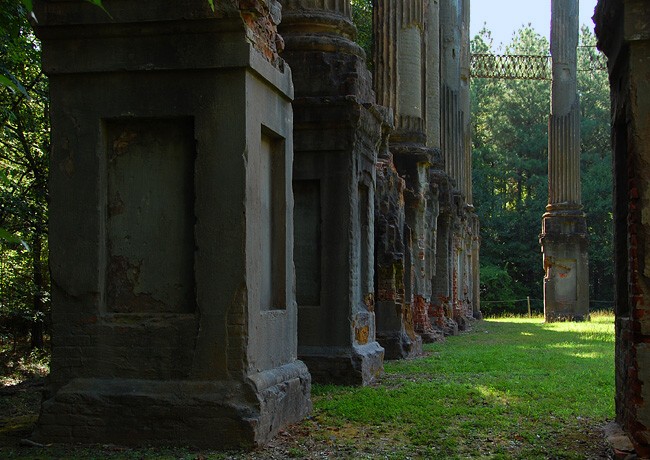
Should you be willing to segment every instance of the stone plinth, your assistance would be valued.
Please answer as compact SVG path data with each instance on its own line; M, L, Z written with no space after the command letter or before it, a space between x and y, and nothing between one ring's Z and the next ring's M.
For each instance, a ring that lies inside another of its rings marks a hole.
M548 213L544 216L542 234L540 239L544 255L544 266L545 270L544 285L545 320L550 322L555 321L583 321L589 319L589 299L588 260L587 249L588 243L585 216L581 211Z
M351 20L349 0L292 0L284 2L284 20L280 28L287 44L283 56L293 68L296 87L295 112L295 150L293 187L295 198L295 263L297 275L298 333L298 354L307 365L315 382L352 385L372 383L383 370L384 349L376 341L374 302L374 222L375 165L386 113L375 106L362 49L351 40L356 32Z
M184 445L223 448L261 445L286 425L301 420L310 410L310 377L305 365L297 360L295 283L293 266L292 129L292 76L275 51L278 4L262 0L241 12L237 2L218 1L216 13L202 0L179 2L103 0L109 15L84 1L35 2L43 48L43 68L50 78L52 133L50 176L50 266L52 278L52 360L50 384L34 437L42 442Z

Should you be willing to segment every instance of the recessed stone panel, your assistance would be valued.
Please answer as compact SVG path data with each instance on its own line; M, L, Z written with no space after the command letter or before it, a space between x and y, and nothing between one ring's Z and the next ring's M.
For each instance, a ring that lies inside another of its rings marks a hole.
M195 145L192 119L175 119L122 119L105 121L106 147L107 208L106 214L107 274L107 295L108 311L119 313L189 313L195 311L194 248L194 173Z
M286 183L285 172L285 151L283 139L263 132L261 139L260 158L260 198L261 202L260 213L260 227L261 242L260 261L262 269L261 292L261 310L286 309L286 269L285 265L286 251L286 215L285 192Z
M562 304L577 302L577 264L575 259L562 259L557 259L551 268L552 275L555 285L555 295L556 301Z
M294 231L295 245L294 256L296 271L296 278L297 302L299 306L318 306L321 302L321 207L320 181L316 180L295 180L293 186L295 204L294 211Z

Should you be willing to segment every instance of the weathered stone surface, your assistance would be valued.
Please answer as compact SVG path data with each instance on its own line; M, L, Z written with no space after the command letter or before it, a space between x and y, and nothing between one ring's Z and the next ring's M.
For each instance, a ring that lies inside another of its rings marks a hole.
M650 56L650 10L646 1L632 0L600 0L596 9L595 20L599 48L607 55L611 89L612 133L614 160L614 231L616 284L616 420L629 436L640 459L650 457L650 352L648 345L650 338L650 304L650 281L648 269L650 265L648 206L650 202L650 187L648 163L650 156L650 120L648 110L650 103L650 85L648 56Z
M291 73L274 52L274 1L220 2L214 14L204 1L165 2L105 0L103 4L113 17L81 1L35 2L43 48L43 65L50 78L53 149L50 170L50 265L52 280L53 355L50 387L34 436L45 442L111 442L119 444L191 444L216 448L264 443L284 425L298 421L310 411L310 377L304 364L297 360L296 312L293 269L292 142Z
M377 105L363 51L354 42L350 0L226 0L215 2L215 12L203 0L162 1L103 0L112 17L80 0L37 1L46 72L51 76L53 136L51 225L54 343L51 384L35 436L44 441L132 444L190 444L202 447L236 447L263 444L285 424L300 420L310 409L310 378L326 383L369 384L382 373L384 356L398 359L422 353L422 341L438 340L469 325L467 318L480 316L478 297L478 224L472 207L469 129L469 1L388 0L376 3L376 85L382 107Z
M374 13L375 35L375 86L379 102L391 108L395 112L396 128L389 138L391 157L398 174L405 180L404 199L404 224L411 236L404 250L407 257L404 271L412 281L405 280L405 305L409 305L414 330L426 342L440 340L443 336L430 319L437 314L436 322L442 324L445 311L433 295L441 296L443 282L438 278L437 265L441 257L446 261L451 259L439 253L439 249L449 252L450 246L437 239L446 229L439 228L441 192L439 187L450 182L444 171L444 161L440 151L442 126L440 92L441 45L439 39L439 6L437 2L414 1L402 2L392 0L376 4ZM402 332L385 330L385 335L392 338L399 337ZM383 257L381 245L377 251L378 260ZM442 264L441 276L445 277L446 264ZM448 232L444 238L451 238Z
M480 315L480 305L478 296L479 270L473 269L478 266L478 228L476 214L474 213L471 180L471 158L469 84L469 18L470 0L465 0L440 2L439 12L441 61L440 68L440 143L444 160L444 169L452 181L453 190L449 192L449 213L442 225L449 225L449 230L440 227L442 234L446 233L449 238L447 245L448 255L446 260L449 284L447 295L440 291L434 298L437 303L443 301L448 304L449 316L466 324L466 318ZM445 271L444 263L440 270ZM433 309L440 310L439 305Z
M377 330L377 340L386 350L385 359L400 359L416 356L422 354L422 339L415 333L410 312L411 277L407 274L407 253L409 242L405 236L404 181L396 171L386 144L383 157L377 162L377 176L375 232L375 258L377 290L375 307Z
M286 424L300 420L305 416L305 401L309 401L310 387L310 376L304 363L296 363L255 375L245 382L223 381L117 379L74 379L58 390L54 397L44 401L34 439L52 442L114 443L121 445L156 445L167 446L171 444L210 448L229 448L252 447L266 442Z

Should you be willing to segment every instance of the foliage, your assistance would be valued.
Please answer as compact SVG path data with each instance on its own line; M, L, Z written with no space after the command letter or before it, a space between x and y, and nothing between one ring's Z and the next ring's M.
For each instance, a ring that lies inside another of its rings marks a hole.
M474 79L471 86L472 98L474 204L481 220L482 232L481 265L507 271L515 285L509 285L504 275L489 278L496 273L489 267L485 273L489 277L482 281L485 294L499 296L495 300L512 300L512 296L542 297L543 268L538 238L541 225L541 217L547 204L548 182L547 162L550 85L548 81ZM582 112L582 196L591 238L590 259L591 298L598 300L613 299L612 232L612 199L611 156L609 145L609 92L606 72L579 72L578 80ZM548 55L549 42L528 26L518 31L506 49L507 54ZM581 42L588 47L580 48L578 68L586 68L597 53L593 34L586 28L581 31ZM490 32L484 29L472 40L472 53L494 53Z
M353 21L357 29L357 36L356 41L362 48L366 55L366 60L369 68L372 68L373 55L372 51L373 43L373 29L372 24L373 8L373 4L372 0L351 0L352 12Z
M29 324L32 347L42 347L44 320L47 314L49 293L49 282L46 268L47 254L47 179L49 150L48 83L40 68L40 45L27 21L27 12L24 2L17 0L3 0L0 12L0 69L15 85L0 85L0 225L3 237L0 242L0 334L15 336L16 331L25 329L25 323Z
M481 311L486 316L491 316L508 311L512 313L522 314L527 313L527 304L525 300L527 293L522 291L522 286L514 281L507 268L495 266L488 263L482 263L480 269L480 285Z

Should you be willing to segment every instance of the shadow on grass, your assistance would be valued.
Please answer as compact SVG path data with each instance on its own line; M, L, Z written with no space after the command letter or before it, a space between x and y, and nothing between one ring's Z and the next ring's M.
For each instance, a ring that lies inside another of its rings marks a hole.
M542 320L500 319L474 323L472 332L448 339L445 343L426 345L427 356L411 360L387 362L385 375L377 385L362 388L313 386L314 412L309 419L284 431L269 447L249 453L209 453L178 449L120 449L113 446L29 448L18 446L21 437L27 437L36 418L36 411L20 416L0 418L0 453L1 458L229 458L237 459L300 458L415 458L442 459L468 458L535 459L608 459L599 428L613 416L613 326L608 322L543 324Z

